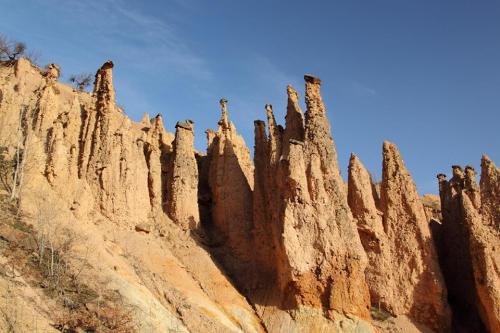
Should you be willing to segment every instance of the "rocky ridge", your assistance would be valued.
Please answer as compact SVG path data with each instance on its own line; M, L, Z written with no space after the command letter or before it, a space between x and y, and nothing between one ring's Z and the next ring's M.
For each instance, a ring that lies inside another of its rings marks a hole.
M81 245L94 249L89 271L82 275L98 287L106 284L122 296L125 303L134 306L140 332L163 331L174 328L181 331L226 332L371 332L450 331L451 314L448 298L455 317L466 309L473 309L472 320L494 332L499 329L498 241L500 188L498 168L484 156L480 186L475 183L475 171L466 167L465 175L458 167L449 183L440 175L440 193L443 221L431 231L429 215L437 222L439 213L427 211L394 143L383 144L383 179L378 189L357 156L351 155L347 188L342 179L325 106L320 93L321 80L311 75L304 75L306 112L302 113L297 90L287 86L288 102L284 128L276 122L271 104L264 107L267 122L255 120L254 159L229 117L228 100L220 99L221 115L216 131L207 130L208 146L206 156L193 148L194 124L191 120L177 122L175 135L165 131L161 115L133 123L116 104L113 83L113 63L109 60L97 71L91 95L58 82L60 68L53 64L43 71L21 58L13 67L0 67L0 137L10 156L23 147L23 170L20 182L20 210L35 230L60 225L87 239ZM466 273L457 278L459 255L466 259ZM466 287L468 292L460 296L458 289ZM50 323L50 315L44 314L45 322Z

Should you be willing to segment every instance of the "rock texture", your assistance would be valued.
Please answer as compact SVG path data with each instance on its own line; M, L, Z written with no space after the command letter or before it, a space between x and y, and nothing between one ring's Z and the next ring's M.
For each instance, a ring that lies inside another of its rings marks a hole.
M194 141L193 122L189 120L176 123L176 133L173 148L172 164L169 169L170 176L168 186L168 213L172 220L176 221L186 229L197 229L200 219L197 201L198 195L198 169L193 146Z
M220 99L221 117L218 123L217 131L207 130L208 147L207 152L207 184L210 190L210 222L207 228L214 244L219 249L218 253L225 266L234 268L233 272L242 277L247 275L250 268L251 256L251 230L253 221L252 210L253 172L254 168L250 156L250 152L243 139L238 133L233 123L229 121L226 99ZM234 279L239 279L233 274Z
M366 274L373 305L384 309L394 315L406 315L414 320L440 332L448 331L451 323L451 314L446 299L446 288L439 266L425 212L414 183L404 164L396 145L384 141L383 148L383 167L379 208L376 204L377 200L373 183L369 174L356 156L352 154L349 166L348 198L351 209L356 220L362 241L369 258L369 263Z
M479 332L483 331L484 329L480 319L477 307L477 294L474 279L471 255L469 249L469 239L464 219L461 199L464 182L464 173L462 167L454 165L453 168L453 177L447 182L445 174L438 175L440 197L442 210L443 219L440 234L439 242L437 246L440 262L448 289L449 301L454 313L453 325L455 329L468 329Z
M274 267L277 286L282 298L278 306L289 309L306 309L311 314L318 310L331 320L337 320L347 313L358 318L369 320L369 296L364 277L364 271L367 261L348 205L344 186L338 166L336 154L324 105L320 93L321 80L306 74L306 110L305 123L297 99L297 92L291 87L287 87L288 103L285 130L277 125L270 105L266 106L269 134L266 138L264 123L259 121L255 123L255 159L256 189L254 193L255 213L255 230L258 235L268 234L268 246L262 250L267 253L262 261Z
M65 228L79 237L74 256L88 259L88 265L79 276L89 288L112 291L122 300L124 308L131 309L137 332L195 331L212 332L263 332L264 328L251 306L235 288L206 251L185 230L198 228L199 219L197 206L198 172L193 143L193 128L190 122L178 122L175 137L164 130L161 115L151 119L147 116L139 123L131 122L116 105L112 77L113 63L107 62L97 71L94 91L91 95L57 82L58 67L54 65L43 72L23 58L12 67L0 67L0 144L13 153L19 141L24 157L24 181L20 186L20 208L27 221L36 230ZM54 304L40 288L24 286L29 292L25 300L30 318L40 318L38 327L44 329L52 320L53 311L45 308ZM0 247L0 257L3 262L4 249ZM57 237L64 237L66 233L56 232ZM5 328L0 318L0 332Z
M496 166L487 156L483 156L481 163L481 185L477 186L475 169L467 165L464 172L460 166L453 166L453 178L446 182L444 175L439 175L440 191L442 205L447 208L442 227L449 231L449 234L443 233L441 247L443 266L447 268L448 275L456 272L460 267L467 269L464 274L457 276L449 276L450 283L455 289L455 301L458 315L468 311L473 314L466 317L467 321L457 319L457 326L473 329L482 330L482 324L490 332L500 331L500 255L499 251L500 241L500 211L499 207L500 197L500 171ZM446 246L452 244L458 247L457 241L461 241L461 248L459 253L451 253ZM467 291L460 293L459 288L468 287ZM443 256L447 254L451 255L449 259ZM465 256L460 259L459 255Z
M455 332L465 328L470 332L499 331L499 172L494 163L484 156L480 186L476 185L474 169L454 167L454 176L448 183L443 175L439 176L443 223L439 224L439 207L431 197L426 211L395 145L384 142L383 180L375 185L357 156L351 155L348 189L341 175L325 107L320 92L321 80L311 75L304 76L306 113L302 112L297 91L289 85L285 127L278 124L271 104L265 106L266 121L255 120L254 159L230 118L226 99L220 100L221 114L216 131L207 130L208 146L206 155L193 149L194 125L190 120L177 122L175 136L165 131L161 114L151 118L146 114L139 123L129 119L122 108L117 107L113 79L113 61L107 61L97 71L92 94L79 91L59 82L60 68L54 63L41 70L23 58L9 66L0 63L0 146L3 159L18 155L20 163L13 181L17 223L5 223L5 214L0 215L0 285L17 293L0 293L0 298L24 302L18 307L6 307L0 301L0 310L21 308L23 318L36 318L42 328L50 332L55 310L69 306L50 297L33 278L11 280L12 249L27 251L18 239L42 235L64 240L74 235L68 269L81 270L81 259L87 263L76 278L97 295L107 293L129 310L138 332L419 332L447 332L449 322L445 287L437 262L428 223L430 219L449 291L449 299L455 313ZM3 199L10 189L0 188L0 209L4 214ZM88 310L93 306L86 303L75 305ZM0 330L4 330L6 321L0 316Z

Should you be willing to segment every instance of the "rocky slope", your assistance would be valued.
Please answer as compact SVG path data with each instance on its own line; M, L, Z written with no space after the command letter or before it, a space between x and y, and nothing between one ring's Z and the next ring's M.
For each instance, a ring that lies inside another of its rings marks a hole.
M466 169L465 176L457 169L450 183L439 177L443 223L436 203L424 205L395 145L385 142L383 148L383 178L378 188L356 155L351 156L347 188L338 167L336 151L320 90L322 80L310 75L304 76L306 111L301 111L298 92L292 86L287 87L288 102L284 128L276 122L271 104L265 107L267 122L255 120L254 158L229 117L228 100L220 99L221 116L216 130L207 130L208 147L206 155L193 149L194 126L192 120L178 121L175 134L165 132L161 115L133 123L116 104L113 83L113 63L109 60L97 71L92 94L78 91L58 81L60 67L52 64L43 71L22 58L13 65L0 64L0 141L2 161L15 160L16 164L2 163L9 171L2 174L2 215L0 219L0 258L5 268L0 271L1 298L0 329L14 325L20 330L36 332L77 330L90 331L92 322L104 332L163 332L168 331L221 332L449 332L453 313L453 325L469 332L498 331L499 293L498 277L499 173L493 162L484 157L480 187L475 183L472 169ZM455 322L462 313L469 313L469 325ZM107 320L122 317L122 326ZM61 270L54 273L54 257ZM16 309L6 306L15 300ZM466 259L461 269L460 258Z

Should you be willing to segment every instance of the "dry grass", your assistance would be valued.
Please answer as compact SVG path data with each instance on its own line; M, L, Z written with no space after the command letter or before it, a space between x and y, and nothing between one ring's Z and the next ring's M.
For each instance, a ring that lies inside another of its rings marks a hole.
M65 333L76 332L130 333L135 332L135 327L131 313L126 308L122 300L104 286L100 286L98 291L89 286L96 283L82 281L83 272L90 269L86 255L81 255L75 250L76 244L80 245L86 241L66 229L52 224L48 216L40 216L46 221L38 221L36 229L25 223L23 217L18 214L16 202L8 199L7 195L0 195L0 254L9 260L0 270L1 274L13 279L17 273L34 288L42 290L46 297L54 301L54 307L51 311L51 319L54 323L55 328Z

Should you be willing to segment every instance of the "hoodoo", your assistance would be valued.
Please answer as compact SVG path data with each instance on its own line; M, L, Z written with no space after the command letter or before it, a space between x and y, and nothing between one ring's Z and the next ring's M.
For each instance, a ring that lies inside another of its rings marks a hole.
M471 330L495 332L500 331L500 274L498 270L500 266L500 227L500 171L496 166L487 156L483 156L481 163L481 178L479 187L476 182L476 174L474 169L468 165L464 170L459 166L453 166L453 177L447 182L444 175L438 175L441 203L443 210L443 224L441 234L442 241L439 245L441 261L450 291L450 302L455 311L455 328Z
M444 332L449 330L451 322L451 314L446 299L446 287L443 280L425 212L414 183L403 162L396 145L389 142L383 142L383 162L382 181L380 185L380 207L376 207L377 198L370 175L356 156L352 155L349 167L348 197L350 206L356 219L363 245L370 259L366 274L373 305L381 307L393 315L406 315L418 322L423 323L437 331Z
M20 307L25 322L24 331L42 327L44 332L96 330L83 325L109 328L121 324L114 332L311 332L367 333L382 332L448 332L453 311L452 332L500 332L499 262L500 236L500 171L486 155L481 161L481 184L477 185L475 169L453 166L453 176L448 182L444 174L438 175L441 209L434 198L427 212L395 143L383 142L382 182L376 185L358 157L352 153L348 171L348 187L342 178L321 89L321 79L305 74L305 115L301 109L297 90L287 85L287 103L284 127L279 124L271 103L264 106L265 121L254 121L254 158L231 120L227 99L220 99L220 115L216 130L207 130L208 147L205 155L194 148L195 129L193 120L176 122L175 135L165 130L162 115L133 122L117 104L113 82L113 61L106 61L97 72L92 94L58 82L60 67L52 63L43 71L23 58L14 63L0 63L0 182L1 189L0 250L0 299L8 299L8 309L0 303L0 332L5 327L5 311Z
M281 294L281 308L295 309L296 329L302 330L313 322L323 329L335 329L319 319L323 314L333 322L342 320L343 314L349 313L351 320L344 320L343 324L346 330L362 327L362 320L369 320L369 297L364 275L366 259L347 201L347 197L338 166L336 154L324 105L320 93L320 79L306 74L306 101L307 109L304 122L297 100L297 92L291 87L286 88L289 98L286 119L287 125L285 129L277 125L270 105L266 106L269 135L266 139L263 121L256 122L255 155L256 175L260 175L256 181L255 201L257 210L266 210L262 213L256 212L253 216L264 221L255 220L257 235L270 234L267 258L269 265L274 265L278 289Z

